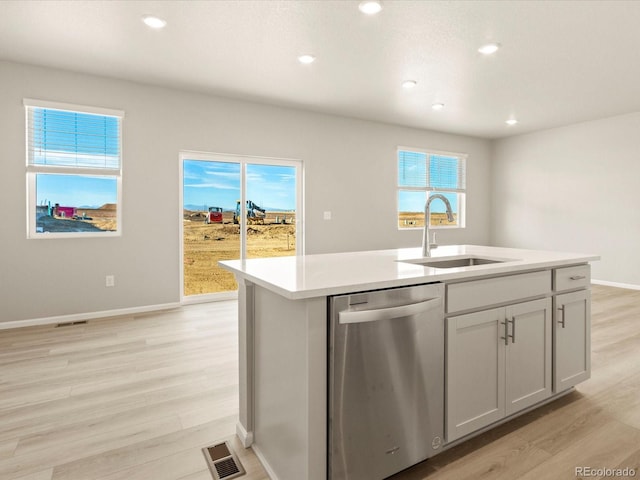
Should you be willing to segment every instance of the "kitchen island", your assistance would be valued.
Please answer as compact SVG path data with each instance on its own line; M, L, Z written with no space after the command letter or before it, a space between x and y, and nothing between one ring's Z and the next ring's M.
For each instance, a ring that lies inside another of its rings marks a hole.
M594 255L463 245L438 247L429 259L422 259L420 248L245 260L220 262L222 266L235 273L239 286L240 380L240 413L237 433L245 446L252 446L272 478L282 480L327 479L328 365L328 300L331 296L441 282L445 287L445 301L447 403L444 448L563 394L590 375L590 331L589 262L599 259ZM482 385L475 378L478 373L461 368L463 356L476 355L471 361L477 368L490 364L492 371L482 371ZM487 358L499 358L500 362L486 363ZM516 346L516 322L520 340ZM444 263L421 264L446 259ZM494 336L504 327L504 336ZM523 324L519 318L534 319Z

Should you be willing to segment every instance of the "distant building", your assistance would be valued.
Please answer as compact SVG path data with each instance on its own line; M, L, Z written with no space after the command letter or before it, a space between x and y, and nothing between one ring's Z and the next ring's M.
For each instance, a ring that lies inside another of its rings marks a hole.
M53 215L56 216L69 218L73 218L77 214L77 210L76 207L74 207L60 206L59 204L55 204L54 208L53 209Z

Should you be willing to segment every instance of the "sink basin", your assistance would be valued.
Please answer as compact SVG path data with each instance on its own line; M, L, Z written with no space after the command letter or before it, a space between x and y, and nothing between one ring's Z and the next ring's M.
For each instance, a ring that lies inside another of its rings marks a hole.
M503 259L487 258L472 256L466 256L464 257L457 257L453 258L449 257L433 258L422 258L410 260L403 260L402 262L415 264L435 268L452 268L467 267L505 262L512 259Z

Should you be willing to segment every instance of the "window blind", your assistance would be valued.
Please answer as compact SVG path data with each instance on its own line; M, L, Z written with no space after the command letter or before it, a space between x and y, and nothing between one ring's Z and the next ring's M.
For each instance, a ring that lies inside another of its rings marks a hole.
M436 154L413 151L398 150L398 187L420 188L430 190L441 190L462 192L466 189L465 158L451 155Z
M121 166L121 144L120 140L121 124L121 116L88 113L27 105L28 159L29 165L39 165L119 170Z
M464 159L462 158L440 155L429 155L429 186L434 189L452 191L465 191L466 185Z
M398 152L399 161L398 164L398 185L404 187L427 187L427 155L421 152L407 151L401 151Z

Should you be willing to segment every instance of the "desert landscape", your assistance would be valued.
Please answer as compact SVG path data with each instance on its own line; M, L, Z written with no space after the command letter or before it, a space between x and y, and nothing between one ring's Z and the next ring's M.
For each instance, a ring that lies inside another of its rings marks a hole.
M236 259L240 258L240 226L233 223L233 212L223 212L223 224L205 224L206 212L200 211L184 210L183 218L184 264L184 292L185 296L228 291L238 289L233 274L217 266L218 260ZM247 258L257 258L295 255L296 236L295 227L295 212L275 212L267 211L263 223L247 224Z
M424 228L424 212L420 212L399 212L398 221L399 228ZM449 225L457 225L457 214L453 214L454 222L449 222L446 213L438 213L432 212L430 214L432 226L436 225L440 225L444 226Z
M38 213L36 225L39 231L55 233L74 232L96 232L113 231L117 230L117 204L106 204L98 208L76 208L77 217L74 219L56 215L49 215L45 213L47 207L42 207L43 211Z

